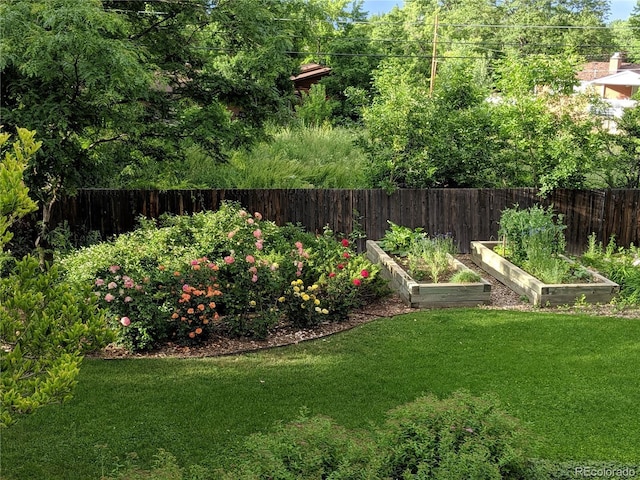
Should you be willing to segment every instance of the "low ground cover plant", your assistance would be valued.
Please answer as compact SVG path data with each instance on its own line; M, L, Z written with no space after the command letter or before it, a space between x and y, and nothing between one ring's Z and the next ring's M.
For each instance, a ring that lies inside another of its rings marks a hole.
M336 239L335 233L327 229L320 235L311 234L294 225L279 227L263 218L259 211L251 214L235 203L224 203L218 211L200 213L189 216L163 218L159 222L143 221L137 231L122 235L113 241L84 248L60 259L69 279L81 283L91 283L101 305L110 312L109 318L122 343L132 350L145 350L169 339L185 345L204 341L213 333L225 335L263 337L277 324L284 320L299 326L311 326L324 321L338 321L364 301L385 293L384 282L377 277L378 267L353 250L352 240L345 238Z
M442 235L430 236L420 227L413 229L388 221L390 227L380 241L381 248L388 253L395 255L415 280L439 283L446 277L451 283L471 283L480 281L480 276L471 271L462 271L456 272L451 263L451 259L457 252L453 239L450 235Z
M522 209L516 204L513 208L502 210L499 224L499 236L503 244L496 247L495 251L513 263L545 283L551 284L585 282L592 281L592 277L588 270L579 264L569 262L563 257L566 247L564 232L566 226L562 223L563 216L554 214L552 207L544 208L538 204L526 209Z

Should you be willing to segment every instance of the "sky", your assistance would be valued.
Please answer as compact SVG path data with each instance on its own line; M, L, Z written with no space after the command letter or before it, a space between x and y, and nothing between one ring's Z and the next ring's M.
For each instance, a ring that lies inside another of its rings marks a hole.
M616 20L626 20L636 5L636 0L610 0L611 10L609 21ZM377 14L389 12L395 5L401 6L403 4L403 0L364 0L363 4L364 6L363 10L367 11L371 14Z

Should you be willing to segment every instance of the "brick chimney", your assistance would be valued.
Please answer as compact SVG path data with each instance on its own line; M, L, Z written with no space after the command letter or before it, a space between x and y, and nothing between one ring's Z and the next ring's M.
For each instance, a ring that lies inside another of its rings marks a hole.
M610 59L609 66L609 74L613 74L617 73L620 69L623 59L623 55L619 52L615 52Z

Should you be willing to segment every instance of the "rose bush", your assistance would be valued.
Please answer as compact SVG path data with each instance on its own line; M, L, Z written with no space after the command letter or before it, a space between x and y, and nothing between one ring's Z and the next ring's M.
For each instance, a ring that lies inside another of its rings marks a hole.
M297 326L311 326L323 321L339 321L369 298L386 293L385 284L377 275L378 268L352 249L352 242L346 238L338 239L330 229L317 236L293 225L278 226L267 220L258 212L251 214L237 204L225 203L216 211L178 217L166 217L158 224L144 220L139 229L107 242L74 252L60 260L70 280L90 283L102 306L110 312L111 325L117 331L120 343L133 350L144 350L169 339L185 345L204 341L212 334L264 338L278 322L288 322Z

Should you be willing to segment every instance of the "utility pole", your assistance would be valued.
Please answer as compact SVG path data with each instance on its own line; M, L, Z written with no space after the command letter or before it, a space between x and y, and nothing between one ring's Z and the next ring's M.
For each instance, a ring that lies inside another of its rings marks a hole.
M433 45L432 51L431 70L430 82L429 95L431 96L433 92L435 80L436 73L437 57L437 43L438 21L438 13L436 10L434 21L434 28L432 45Z

